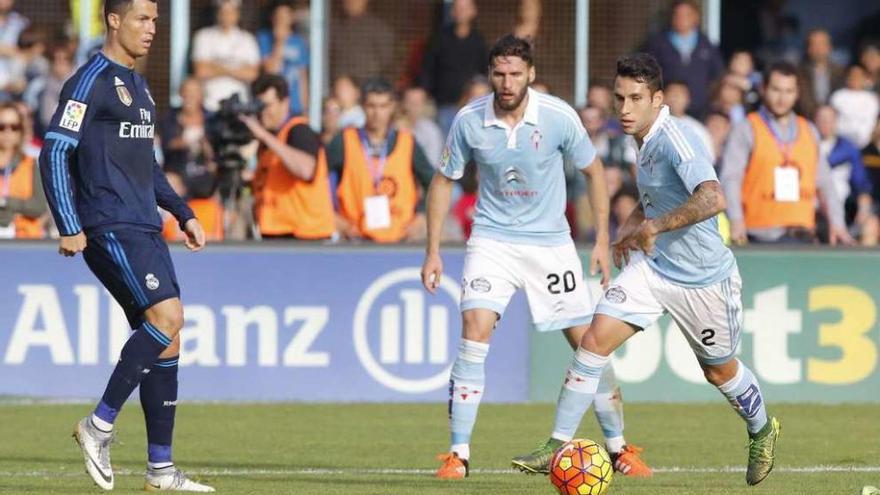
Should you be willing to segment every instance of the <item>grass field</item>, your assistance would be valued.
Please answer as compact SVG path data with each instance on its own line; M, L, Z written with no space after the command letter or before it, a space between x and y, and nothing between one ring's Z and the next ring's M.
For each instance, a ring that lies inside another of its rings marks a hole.
M547 478L507 471L509 457L529 450L548 433L552 419L552 405L483 405L472 446L472 477L453 482L433 479L434 456L448 446L444 405L208 405L183 405L178 411L174 458L183 469L228 494L553 494ZM627 439L646 448L645 457L659 472L650 480L615 478L608 493L613 495L760 494L857 494L864 484L880 485L880 406L864 405L819 406L813 405L779 405L771 409L784 422L776 470L761 486L746 487L743 470L746 456L744 426L723 402L709 404L685 405L627 405ZM88 405L0 405L0 493L99 493L83 471L82 459L69 434L76 420L88 411ZM118 443L113 447L113 463L117 471L116 492L130 492L142 489L145 454L145 438L139 405L129 403L120 418ZM579 436L602 439L591 414Z

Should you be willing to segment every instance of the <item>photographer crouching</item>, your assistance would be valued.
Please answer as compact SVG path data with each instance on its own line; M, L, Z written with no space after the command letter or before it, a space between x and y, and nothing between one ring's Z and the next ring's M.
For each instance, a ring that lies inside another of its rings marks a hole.
M319 137L309 126L305 117L289 115L290 103L287 83L284 78L277 75L266 74L257 79L252 85L252 93L262 105L258 119L250 115L242 114L238 117L260 143L257 168L252 184L255 200L254 211L260 234L264 238L286 238L310 240L328 239L334 234L335 224L326 159Z

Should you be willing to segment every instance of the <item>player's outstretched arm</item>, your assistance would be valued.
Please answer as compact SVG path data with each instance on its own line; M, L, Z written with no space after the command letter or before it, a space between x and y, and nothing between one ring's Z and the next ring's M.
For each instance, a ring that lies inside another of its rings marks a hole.
M606 288L610 280L610 264L609 245L610 241L609 224L610 203L604 171L604 166L601 160L597 156L588 167L582 170L589 180L590 195L589 195L591 206L596 224L596 241L591 254L590 275L596 275L598 269L602 272L601 285Z
M425 258L421 273L423 285L430 293L434 294L439 286L443 268L442 260L440 256L440 241L444 222L450 207L451 199L451 193L454 181L439 172L434 175L429 187L427 199L427 241Z

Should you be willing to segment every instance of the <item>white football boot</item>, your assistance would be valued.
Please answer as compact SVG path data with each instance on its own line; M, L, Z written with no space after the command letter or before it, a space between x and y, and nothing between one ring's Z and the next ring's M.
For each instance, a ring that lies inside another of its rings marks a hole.
M148 468L146 472L144 489L147 491L172 491L195 492L215 492L214 488L194 481L188 478L185 474L174 465L165 467L156 469Z
M86 470L97 486L105 490L112 490L114 486L114 477L110 461L110 446L113 439L112 433L102 432L93 426L88 416L77 422L73 435L84 457Z

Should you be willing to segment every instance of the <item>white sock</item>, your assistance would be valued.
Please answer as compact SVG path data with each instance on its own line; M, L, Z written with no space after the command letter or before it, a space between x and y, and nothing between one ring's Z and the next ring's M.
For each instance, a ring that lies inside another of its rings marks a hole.
M469 444L456 444L451 446L451 451L457 454L460 459L465 460L469 459Z
M165 462L157 462L159 463L148 462L148 468L152 470L156 470L170 467L174 465L174 463L172 462L167 461Z
M98 430L103 433L108 433L112 432L114 425L111 423L105 421L94 414L92 414L90 418L93 426Z
M608 452L614 454L621 452L626 444L625 440L623 436L607 438L605 438L606 447Z

